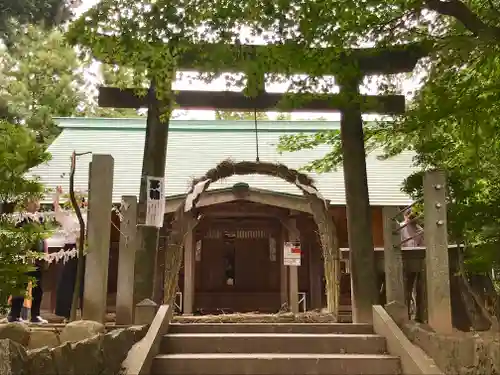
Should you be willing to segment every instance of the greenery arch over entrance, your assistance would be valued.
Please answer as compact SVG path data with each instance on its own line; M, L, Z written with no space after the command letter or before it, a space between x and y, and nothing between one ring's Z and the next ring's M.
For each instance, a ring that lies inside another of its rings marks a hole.
M313 179L305 174L289 168L284 165L262 162L250 162L246 161L235 163L229 160L224 160L200 178L193 180L188 194L175 212L165 260L165 274L164 297L165 303L172 302L175 296L183 254L183 244L188 231L195 227L200 219L196 205L203 193L207 190L211 183L236 175L248 175L255 174L266 175L280 178L298 187L308 201L312 213L317 226L323 254L326 283L327 307L329 312L338 318L340 286L340 253L335 224L327 209L327 204L314 185Z

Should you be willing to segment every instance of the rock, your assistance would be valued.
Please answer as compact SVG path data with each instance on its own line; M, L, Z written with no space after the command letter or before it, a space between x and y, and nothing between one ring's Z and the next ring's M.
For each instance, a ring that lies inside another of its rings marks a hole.
M23 346L16 342L12 340L8 339L0 339L0 375L29 375L28 371L26 367L27 359L27 355L26 351Z
M72 344L71 361L74 367L74 374L79 375L92 375L101 374L104 365L103 361L102 348L103 335L99 334L85 340L77 342Z
M51 352L55 369L57 374L73 375L77 375L74 371L74 365L72 362L72 355L71 357L72 348L70 343L66 342L66 343L52 349L51 348Z
M500 374L500 341L494 340L496 341L491 342L489 346L488 355L491 360L492 364L493 364L495 373Z
M87 339L101 333L105 333L105 328L103 324L93 321L82 320L68 323L60 334L60 343L69 342L75 342Z
M126 329L134 334L134 343L135 343L143 339L145 336L148 330L148 326L147 325L144 325L140 326L131 326Z
M20 323L8 323L0 325L0 339L9 339L26 347L28 346L30 338L30 331L27 325Z
M39 349L31 350L28 353L28 367L30 375L58 375L52 355L51 351L48 347L44 347Z
M41 348L46 346L52 348L57 346L61 344L59 337L57 333L53 331L38 329L32 329L29 342L28 349L34 349Z
M125 359L129 351L136 342L136 333L130 329L116 329L103 336L103 345L102 345L104 361L104 370L102 375L115 375L121 370L122 363Z

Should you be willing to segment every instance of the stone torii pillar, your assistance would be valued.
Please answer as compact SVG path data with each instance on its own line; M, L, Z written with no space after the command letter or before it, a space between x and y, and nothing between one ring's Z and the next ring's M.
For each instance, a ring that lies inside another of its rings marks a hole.
M378 295L372 229L371 213L367 182L366 160L364 143L363 122L361 114L359 87L362 76L347 76L338 76L338 83L345 97L344 106L341 112L341 136L343 159L343 164L347 209L347 220L351 275L351 294L353 323L372 323L372 306L377 303Z
M137 213L137 248L134 272L134 305L146 299L154 298L154 292L156 268L157 251L159 236L159 229L153 226L145 226L147 210L146 206L147 198L147 176L161 177L165 176L166 157L169 123L169 119L163 122L161 116L162 112L161 110L162 106L157 97L156 85L152 80L147 97L147 104L148 110L143 162L141 178L140 192Z

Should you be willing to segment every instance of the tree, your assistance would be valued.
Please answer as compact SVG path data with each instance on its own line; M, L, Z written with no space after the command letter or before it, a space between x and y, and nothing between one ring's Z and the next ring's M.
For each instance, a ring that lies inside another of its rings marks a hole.
M383 13L386 4L379 6L380 13L358 12L355 17L343 18L344 34L347 30L354 36L359 37L361 30L372 31L372 37L378 36L379 43L386 43L392 40L415 40L429 42L434 48L428 59L422 86L416 93L405 115L396 118L392 121L369 125L365 129L365 139L367 151L383 146L386 157L397 154L404 150L416 151L416 164L423 170L430 168L442 168L447 171L449 182L449 231L452 240L466 245L465 260L466 269L461 274L472 282L478 273L486 276L479 289L492 291L491 295L495 298L489 271L500 266L498 248L500 244L499 227L498 195L500 184L497 171L500 164L498 150L500 139L498 135L500 110L497 83L500 77L500 66L498 62L500 20L496 1L485 3L475 1L465 3L457 0L447 1L432 0L421 2L416 8L403 1L390 4L391 10ZM315 147L320 144L330 144L333 150L323 159L311 161L305 168L322 172L334 169L341 162L339 132L329 131L308 136L282 137L279 147L282 151L291 151ZM415 197L422 197L422 171L406 178L403 189ZM421 16L424 10L433 11L423 22ZM500 306L497 301L497 317Z
M45 31L38 27L29 26L20 29L13 39L15 43L11 49L3 48L0 51L0 102L3 109L3 117L24 125L36 132L42 142L49 142L60 132L51 118L55 116L71 116L81 114L81 107L88 96L85 92L85 82L83 72L84 65L78 58L73 48L67 45L61 32L57 31Z
M32 270L29 260L34 258L35 254L30 252L32 245L46 233L36 224L27 225L16 229L14 218L11 214L15 205L22 204L27 198L39 196L43 193L43 186L35 180L26 178L25 171L38 164L49 160L50 155L46 153L41 145L37 144L35 137L31 131L25 127L8 123L0 120L0 133L2 137L0 144L0 158L2 162L0 167L0 309L3 313L9 295L24 293L25 284L28 280L26 272Z
M82 0L47 0L43 1L35 0L5 0L0 3L0 38L7 42L9 46L16 42L10 39L12 35L20 25L33 24L43 24L45 27L50 28L61 24L66 21L71 17L73 9L81 4Z
M497 84L500 74L500 66L497 61L500 19L495 9L496 2L483 3L475 1L466 4L458 0L448 1L430 0L414 6L403 1L390 5L391 11L383 4L373 16L368 11L356 13L355 17L342 17L343 34L360 35L361 30L371 31L373 39L377 31L380 43L395 40L410 40L431 41L435 49L428 60L427 73L406 114L391 121L367 127L365 131L366 150L384 146L387 157L408 149L417 152L416 164L422 168L438 167L446 169L450 175L452 210L450 214L450 230L454 240L474 245L474 251L478 251L480 243L498 243L499 238L492 239L491 226L495 220L488 219L486 215L492 215L491 209L497 205L494 196L499 181L495 171L500 160L495 151L500 140L498 136L499 98ZM336 130L308 136L283 137L279 146L282 151L290 151L314 147L320 144L331 144L332 150L324 159L312 161L305 169L328 172L341 162L340 141ZM482 256L470 261L477 265L481 262L483 271L500 263L498 256L493 263L493 253L481 252ZM417 195L421 194L421 180L412 175L406 182L405 189ZM430 10L434 13L425 20L418 16L425 10ZM488 227L489 239L483 238Z

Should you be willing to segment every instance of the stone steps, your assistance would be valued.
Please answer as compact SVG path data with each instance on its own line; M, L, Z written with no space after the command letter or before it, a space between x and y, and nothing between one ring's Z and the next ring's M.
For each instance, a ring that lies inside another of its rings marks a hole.
M174 323L170 325L169 333L163 337L159 354L153 361L151 375L302 375L306 374L323 375L397 375L401 373L399 358L387 355L385 339L373 333L373 327L365 324L317 323L312 324L304 323Z
M391 375L400 373L399 358L385 355L351 354L311 354L265 353L225 354L164 354L157 356L153 364L152 374L191 375L233 375L237 374L254 375L302 375L306 374L323 375Z
M319 334L326 333L349 334L369 334L373 333L373 326L366 324L338 323L189 323L185 324L177 323L171 323L169 329L169 333L298 333Z
M169 334L162 340L161 353L187 354L204 353L248 353L250 348L258 349L258 353L288 353L292 354L303 353L309 354L314 353L322 354L343 353L356 354L360 353L371 354L384 354L386 350L385 338L372 334L319 334L297 333L197 333L193 334Z

